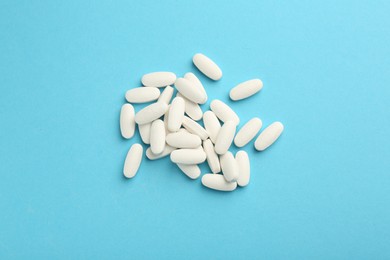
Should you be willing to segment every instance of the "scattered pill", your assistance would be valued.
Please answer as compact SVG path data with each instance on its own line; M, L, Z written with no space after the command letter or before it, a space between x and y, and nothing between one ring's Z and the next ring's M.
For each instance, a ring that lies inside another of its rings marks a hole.
M126 100L130 103L142 103L154 101L158 99L160 95L160 91L158 88L154 87L139 87L137 88L131 89L126 92L125 96Z
M207 162L213 174L214 173L218 173L221 171L219 159L217 154L215 153L214 146L210 139L206 139L208 140L203 141L203 148L206 154L206 156Z
M143 85L147 87L165 87L174 83L176 79L176 75L174 73L170 72L152 72L154 73L145 74L142 78L141 80Z
M262 126L262 120L256 117L246 123L237 133L234 139L234 142L237 147L242 147L249 143L257 134L260 130Z
M124 138L129 139L134 136L135 127L135 123L134 118L135 118L133 105L129 104L124 104L121 109L120 118L120 127L121 133Z
M180 131L175 133L171 133L166 136L166 141L170 146L178 148L197 148L201 145L201 141L200 137L194 134L192 134L186 131Z
M267 148L275 142L281 134L283 132L284 128L283 124L279 122L274 122L262 131L258 137L255 142L255 146L256 150L261 151L265 150Z
M184 116L183 123L184 128L188 130L191 133L198 135L202 140L206 140L208 138L208 134L206 130L199 124L193 120L186 116Z
M211 109L219 119L223 122L230 120L234 121L236 124L237 125L239 124L240 120L236 113L231 109L228 105L221 101L216 99L211 102L210 107Z
M169 109L168 124L168 130L172 132L175 132L179 130L182 124L184 118L185 106L185 102L183 98L179 97L175 97L173 100L171 105Z
M198 148L196 149L178 149L172 152L170 156L172 162L182 164L198 164L203 163L206 159L206 155L202 148Z
M235 181L238 179L239 175L239 170L237 162L233 155L230 151L229 151L224 154L220 156L220 160L221 168L223 174L226 180L226 181L230 182Z
M242 187L248 185L250 178L250 163L248 154L244 151L242 150L238 152L237 153L235 158L238 166L239 172L239 176L237 180L237 184Z
M219 80L222 76L222 72L218 65L213 61L209 58L203 54L199 53L198 53L193 56L193 62L196 67L205 75L211 79L214 80Z
M174 92L174 88L170 86L167 86L163 91L158 99L158 102L163 102L167 104L169 104L170 103Z
M125 177L128 178L133 178L136 174L140 166L142 160L143 148L140 144L137 143L132 145L127 154L124 165L123 172Z
M236 125L235 122L231 121L226 121L222 126L218 134L215 145L215 151L216 153L221 155L226 153L230 147L233 141L236 129Z
M210 111L206 111L203 115L203 120L205 128L206 132L207 131L212 142L215 144L221 125L218 119L214 113L215 112Z
M219 174L205 174L204 176L203 174L201 181L203 185L211 189L217 190L220 191L232 191L236 189L237 185L237 183L235 182L227 182L223 175Z
M203 114L202 110L198 104L193 102L189 100L183 96L178 92L177 95L177 97L181 97L184 99L185 103L185 113L192 119L196 121L200 120L202 118Z
M232 100L236 101L244 99L249 97L260 91L262 89L263 85L262 81L259 79L253 79L241 83L236 86L232 88L229 95Z
M188 177L192 179L196 179L200 176L201 172L201 171L198 165L194 164L195 165L181 164L177 164L177 165L183 173L185 173Z
M189 72L184 75L185 80L186 79L187 79L195 84L203 93L205 97L204 102L202 104L206 102L208 97L207 98L207 93L204 88L203 85L196 75L190 72Z
M163 115L164 115L168 108L167 104L163 102L156 102L152 104L148 106L147 106L138 112L135 116L135 122L138 124L144 124L149 123L157 119Z
M207 98L206 94L200 89L202 88L197 87L196 83L184 78L178 78L175 83L175 86L178 91L185 97L191 101L199 104L203 104L206 102Z
M155 154L152 152L150 146L146 151L146 155L148 159L153 160L159 159L167 156L170 155L172 151L173 151L177 149L168 145L165 145L165 147L162 153L158 154Z
M150 144L150 136L151 124L153 123L148 123L146 124L138 125L139 133L140 131L140 136L144 144Z
M159 119L152 122L150 133L150 145L151 149L154 154L159 154L163 152L165 145L165 131L164 122Z

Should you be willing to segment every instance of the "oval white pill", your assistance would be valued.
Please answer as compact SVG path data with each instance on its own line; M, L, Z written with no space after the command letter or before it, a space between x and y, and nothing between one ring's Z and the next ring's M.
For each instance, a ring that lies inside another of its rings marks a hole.
M189 133L186 131L180 131L175 133L171 133L166 136L166 141L170 146L178 148L197 148L201 145L201 141L200 137L194 134Z
M170 145L165 145L165 147L162 153L158 154L155 154L152 152L150 146L146 151L146 155L149 160L154 160L162 158L167 156L171 154L171 152L175 150L176 148L169 146Z
M237 180L237 184L242 187L248 185L250 178L250 163L248 155L245 151L242 150L238 152L237 153L235 158L238 166L239 172L239 176Z
M184 78L178 78L175 83L175 86L178 91L185 97L191 101L199 104L203 104L207 101L207 97L205 94L200 88L196 86L196 84L189 80Z
M218 65L213 61L209 58L203 54L199 53L198 53L193 56L193 62L196 67L205 75L211 79L214 80L219 80L222 76L222 72Z
M235 101L244 99L249 97L260 91L262 89L263 85L262 81L259 79L253 79L241 83L236 86L232 88L229 95L231 99Z
M150 139L150 145L151 149L154 154L159 154L163 152L165 145L165 131L164 122L160 119L153 121L153 122L151 126Z
M222 174L206 174L204 175L203 175L201 180L203 185L211 189L217 190L220 191L232 191L236 189L237 185L237 183L235 182L227 182Z
M127 154L124 165L123 172L125 177L127 178L131 178L135 176L138 170L142 160L143 148L140 144L137 143L132 145Z
M217 154L215 153L214 146L209 138L208 140L203 141L203 148L206 154L206 158L209 166L211 170L213 173L217 173L221 171L219 159Z
M200 120L202 118L203 114L202 110L198 104L193 102L189 100L183 96L178 92L177 95L177 97L181 97L184 99L185 103L185 113L192 119L196 121Z
M230 151L229 151L224 154L220 156L220 159L221 169L226 180L226 181L230 182L235 181L238 179L239 175L239 170L237 162L233 155Z
M170 72L152 72L154 73L145 74L142 78L141 80L143 85L149 87L164 87L170 85L174 83L176 79L176 75L174 73Z
M203 103L205 103L207 100L207 94L205 89L203 85L196 75L190 72L189 72L184 75L184 78L189 80L195 84L195 86L196 86L204 93L205 99Z
M185 173L188 177L192 179L196 179L200 176L201 172L201 171L198 165L194 164L196 165L179 164L177 164L177 165L183 173Z
M258 137L255 142L255 146L256 150L261 151L265 150L267 148L275 142L281 134L283 132L284 128L283 124L280 122L274 122L262 131L260 135Z
M234 139L234 142L237 147L242 147L244 146L252 140L257 134L261 128L262 126L262 120L256 117L249 121L239 130Z
M131 89L126 92L125 96L127 101L131 103L143 103L153 101L159 98L160 94L160 92L158 88L154 87L139 87L137 88Z
M221 155L226 153L230 147L233 141L236 129L236 125L235 122L231 121L226 121L223 125L220 130L215 144L215 151L216 153Z
M203 115L203 120L205 128L206 132L207 131L212 142L215 143L218 135L218 133L221 127L221 125L218 119L215 114L211 111L206 111Z
M184 116L183 123L182 123L185 129L186 129L191 133L198 135L202 140L206 140L208 138L208 134L206 130L199 124L193 120L186 116Z
M168 124L168 130L172 132L175 132L179 130L182 124L184 118L185 106L185 102L183 98L179 97L175 97L173 100L171 105L169 109Z
M138 124L144 124L149 123L157 119L163 115L164 115L168 108L167 104L163 102L156 102L152 104L147 106L138 112L135 116L135 122Z
M210 107L211 109L219 119L223 122L230 120L234 121L236 124L237 125L239 124L240 120L236 113L226 104L223 102L219 100L214 100L210 103Z
M198 164L203 163L206 159L206 155L202 148L197 148L199 149L179 149L172 152L170 156L171 161L175 163L186 164Z
M120 118L120 128L122 136L127 139L133 137L135 129L135 120L134 109L132 105L130 104L124 104L121 109Z
M158 99L158 102L163 102L167 104L169 104L172 98L174 92L174 88L170 86L167 86L163 91Z
M138 129L142 140L145 144L150 144L150 137L151 123L146 123L148 124L138 125Z

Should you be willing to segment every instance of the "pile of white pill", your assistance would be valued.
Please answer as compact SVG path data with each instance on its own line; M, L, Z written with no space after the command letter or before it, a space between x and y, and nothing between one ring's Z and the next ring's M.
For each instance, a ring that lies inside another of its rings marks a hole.
M177 165L183 173L192 179L197 179L202 174L198 165L207 160L211 172L203 175L201 181L203 185L211 189L223 191L231 191L236 189L237 185L243 187L249 184L250 176L250 162L247 152L241 150L234 155L229 150L233 142L238 147L243 147L256 137L262 126L261 119L254 117L245 124L237 131L240 119L236 113L226 104L220 100L213 100L210 104L210 110L203 113L200 105L205 104L208 98L205 88L199 79L191 72L187 73L181 78L177 78L173 72L154 72L142 76L142 86L127 91L125 97L128 102L122 106L120 117L120 128L122 136L127 139L133 138L137 123L143 143L151 146L146 150L146 157L150 160L155 160L170 155L171 161ZM257 138L254 144L256 150L263 151L275 142L281 134L284 128L281 122L274 122L264 129ZM234 101L245 99L259 92L263 86L261 79L252 79L239 84L230 90L229 96ZM143 146L137 143L132 145L126 157L123 172L125 177L131 178L135 176L140 166L143 156ZM222 72L218 65L205 55L199 53L194 55L193 60L194 65L206 76L215 81L221 79ZM131 103L146 103L154 102L136 113ZM175 90L172 86L176 87L177 93L173 99ZM203 126L197 122L203 119ZM160 93L160 88L165 88Z

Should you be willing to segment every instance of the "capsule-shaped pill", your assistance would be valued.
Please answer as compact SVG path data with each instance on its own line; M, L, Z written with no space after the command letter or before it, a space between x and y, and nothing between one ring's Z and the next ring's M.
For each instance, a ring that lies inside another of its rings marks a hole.
M207 97L205 94L200 88L196 86L196 84L189 80L184 78L178 78L175 83L175 86L178 91L185 97L191 101L199 104L203 104L207 101Z
M237 162L233 155L230 151L229 151L224 154L220 156L220 159L221 169L226 180L226 181L230 182L235 181L238 179L239 175L239 170Z
M145 74L142 78L141 80L143 85L147 87L165 87L174 83L176 79L176 75L174 73L170 72L152 72L154 73Z
M210 111L206 111L203 115L203 120L205 128L206 132L207 131L212 142L215 143L220 129L221 127L221 125L218 119L214 113L215 112Z
M279 122L274 122L262 131L260 135L258 137L255 142L255 146L256 150L261 151L265 150L267 148L275 142L281 134L283 132L284 128L283 124Z
M120 118L120 128L122 136L127 139L133 137L135 129L135 112L133 106L130 104L124 104L121 109Z
M203 185L211 189L217 190L220 191L232 191L236 189L237 185L237 183L235 182L227 182L223 175L219 174L206 174L202 176L202 180L201 180Z
M206 154L206 156L207 162L212 172L213 173L217 173L221 171L219 159L217 154L215 153L214 146L209 138L208 140L203 141L203 148Z
M149 123L157 119L163 115L164 115L168 108L167 104L163 102L156 102L154 103L149 105L144 108L138 112L135 116L135 122L138 124L144 124Z
M206 159L206 155L202 148L199 148L195 149L179 149L172 152L170 156L171 161L175 163L182 164L198 164L203 163Z
M155 154L152 152L150 146L146 151L146 155L149 160L156 160L167 156L171 154L172 150L173 151L177 149L168 145L165 145L165 147L162 153L158 154Z
M184 75L185 80L186 79L187 79L195 84L196 88L197 87L204 93L205 99L203 103L205 103L207 100L207 94L205 89L203 85L196 75L190 72L189 72Z
M196 165L181 164L177 164L177 165L182 172L186 174L189 178L193 179L197 179L200 176L201 172L201 171L198 165L194 164Z
M229 120L233 121L238 125L240 121L239 117L237 115L228 105L223 102L219 100L214 100L210 103L210 107L211 109L219 119L223 122L225 122Z
M168 124L168 130L172 132L175 132L179 130L182 124L184 118L185 106L185 102L183 98L179 97L175 97L172 102L169 109Z
M199 53L198 53L193 56L193 62L196 67L205 75L211 79L214 80L219 80L222 76L222 72L218 65L213 61L209 58L203 54Z
M148 144L150 144L150 136L151 124L153 123L148 123L146 124L138 125L138 129L140 134L141 140L142 138L143 143Z
M256 117L246 123L237 133L234 139L234 142L237 147L242 147L244 146L252 140L257 134L260 130L262 126L262 120Z
M150 141L150 145L151 149L154 154L159 154L163 152L165 145L165 131L164 122L160 119L153 121L153 122L151 126Z
M127 101L131 103L143 103L153 101L158 99L160 95L160 92L158 88L154 87L137 87L139 88L134 88L127 91L125 95Z
M241 150L242 151L237 152L235 158L238 166L239 172L239 176L237 180L237 184L242 187L248 185L250 178L250 162L248 154L245 151Z
M165 87L163 91L159 97L158 100L158 102L163 102L167 104L169 104L170 103L174 92L174 88L170 86L166 86L168 87Z
M202 110L198 104L193 102L189 100L183 96L178 92L176 96L178 97L182 97L184 99L185 103L185 113L192 119L196 121L200 120L202 118L203 114Z
M216 153L221 155L226 153L230 147L233 141L236 129L236 125L235 122L231 121L226 121L223 125L220 130L215 144L215 151Z
M261 90L263 86L263 82L259 79L253 79L241 83L236 86L232 88L229 95L232 100L236 101L244 99L249 97L253 95Z
M166 136L166 141L170 146L178 148L197 148L201 145L201 141L200 137L194 134L192 134L186 131L180 131L175 133L171 133Z
M206 140L208 138L208 134L206 130L199 124L193 120L186 116L184 116L183 123L184 128L188 130L191 133L198 135L202 140Z
M127 178L131 178L135 176L140 166L142 160L143 148L140 144L137 143L132 145L127 154L124 165L123 172L125 177Z

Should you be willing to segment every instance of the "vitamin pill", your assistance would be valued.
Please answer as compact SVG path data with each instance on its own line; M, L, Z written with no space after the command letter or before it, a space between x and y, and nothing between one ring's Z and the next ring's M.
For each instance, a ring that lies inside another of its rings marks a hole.
M139 87L137 88L131 89L126 92L125 96L127 101L131 103L143 103L153 101L158 99L160 95L160 92L158 88L154 87Z
M192 179L196 179L200 176L201 172L201 171L198 165L194 164L196 165L181 164L177 164L177 165L183 173L185 173L188 177Z
M256 150L261 151L265 150L267 148L275 142L281 134L283 132L284 128L283 124L279 122L274 122L262 131L262 132L258 137L255 142L255 146Z
M203 85L196 75L190 72L189 72L184 75L185 80L186 79L187 79L195 84L195 86L197 86L203 93L205 97L205 99L203 103L205 103L207 100L207 94L204 87L203 86Z
M178 91L185 97L191 101L199 104L203 104L207 101L207 97L205 94L200 88L196 86L196 84L189 80L184 78L178 78L175 83L175 86Z
M262 81L259 79L253 79L241 83L236 86L232 88L229 95L232 100L236 101L244 99L249 97L260 91L262 89L263 85Z
M230 147L233 141L236 129L236 123L232 121L228 121L223 124L223 125L220 130L216 140L215 147L215 151L216 153L221 155L226 153Z
M239 124L240 120L236 113L226 104L223 102L219 100L214 100L210 103L210 107L211 109L219 119L223 122L230 120L234 121L236 124L237 125Z
M236 189L237 185L237 183L235 182L227 182L222 174L206 174L204 176L203 174L201 181L203 185L211 189L217 190L220 191L232 191Z
M174 83L176 79L176 75L174 73L170 72L152 72L154 73L145 74L142 78L141 80L143 85L147 87L165 87Z
M235 158L238 166L239 172L239 176L237 180L237 184L242 187L248 185L250 178L250 163L248 155L245 151L242 150L238 152L237 153Z
M224 154L220 156L220 160L221 168L223 175L228 182L236 181L238 179L239 175L239 170L237 162L233 155L230 151L229 151Z
M176 96L178 97L182 97L184 99L185 103L185 113L192 119L196 121L197 121L201 119L203 115L203 113L199 105L189 100L183 96L178 92Z
M124 165L123 172L125 177L127 178L131 178L135 176L140 166L142 160L143 148L140 144L137 143L132 145L127 154Z
M171 161L175 163L184 164L198 164L203 163L206 159L206 155L202 148L199 148L195 149L179 149L172 152L170 156Z
M218 133L221 127L220 123L218 119L215 114L211 111L206 111L203 116L203 123L204 121L205 130L207 131L212 142L215 143L218 135Z
M244 146L252 140L257 134L260 130L262 126L262 120L256 117L249 121L239 130L234 139L234 142L237 147L242 147Z
M163 115L164 115L168 108L167 104L163 102L156 102L152 104L148 106L147 106L138 112L135 116L135 122L138 124L144 124L149 123L157 119Z
M182 124L184 116L185 108L185 102L183 98L179 97L175 97L173 100L171 105L169 109L168 124L168 130L172 132L175 132L179 130Z
M158 154L155 154L152 152L150 146L146 151L146 155L148 159L153 160L159 159L164 157L170 155L172 151L173 151L177 148L172 147L168 145L165 145L165 147L162 153Z
M222 76L222 72L218 65L213 61L209 58L203 54L199 53L198 53L193 56L193 62L196 67L205 75L211 79L214 80L219 80Z
M178 148L198 148L201 144L201 140L199 136L190 133L185 130L184 131L180 131L175 133L171 133L166 136L166 141L170 146Z
M144 144L150 144L150 136L151 124L153 123L146 123L148 124L138 125L139 133L140 131L140 136Z
M203 148L206 154L206 156L207 162L213 174L214 173L218 173L221 171L219 159L217 154L215 153L214 146L210 139L206 139L208 140L203 141Z
M199 124L193 120L186 116L184 116L183 123L184 128L188 130L191 133L198 135L202 140L206 140L208 138L208 134L206 130Z
M135 126L135 122L134 109L132 105L130 104L124 104L121 109L120 118L120 127L121 133L124 138L129 139L134 136Z
M170 86L167 86L163 91L158 99L158 102L163 102L167 104L169 104L172 98L174 92L174 88Z
M155 154L159 154L163 152L165 145L165 131L164 122L159 119L152 122L150 133L150 145L151 151Z

